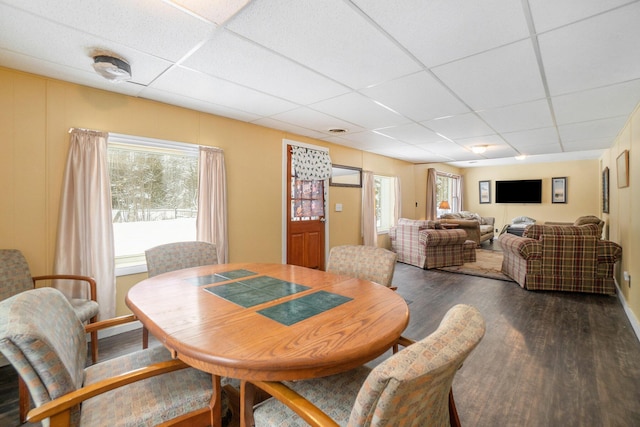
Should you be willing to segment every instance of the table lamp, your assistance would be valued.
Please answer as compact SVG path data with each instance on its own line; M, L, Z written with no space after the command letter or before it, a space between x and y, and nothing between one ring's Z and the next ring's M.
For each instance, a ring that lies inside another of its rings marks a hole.
M444 201L441 201L438 207L439 209L444 210L449 210L450 208L449 202L446 200L442 200Z

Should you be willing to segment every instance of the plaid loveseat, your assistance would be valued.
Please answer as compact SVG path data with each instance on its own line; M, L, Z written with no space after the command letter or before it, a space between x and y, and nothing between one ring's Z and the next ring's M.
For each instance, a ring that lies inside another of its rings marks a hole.
M622 247L613 242L600 239L600 228L594 223L579 226L543 225L532 225L526 228L522 237L506 233L499 238L504 257L501 271L516 281L521 287L531 290L553 290L610 294L615 294L615 285L613 277L614 264L622 258Z

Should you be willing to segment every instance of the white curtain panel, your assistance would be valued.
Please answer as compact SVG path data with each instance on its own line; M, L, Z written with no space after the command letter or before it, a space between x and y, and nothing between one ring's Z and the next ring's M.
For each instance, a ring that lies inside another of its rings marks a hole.
M362 202L362 224L363 244L366 246L377 246L377 235L375 211L375 196L374 173L369 171L363 171Z
M200 147L199 156L198 213L196 223L197 231L196 236L197 240L216 244L218 263L228 263L228 244L227 211L226 174L224 155L223 150L211 147Z
M402 217L402 208L401 185L399 177L394 177L395 191L395 195L394 216L392 226L394 226L398 223L398 219Z
M437 217L437 172L435 168L429 168L427 171L426 201L426 220L435 220Z
M62 191L54 267L54 274L73 274L91 276L97 281L97 300L100 307L99 318L104 319L114 317L116 296L115 277L115 259L110 186L107 152L108 133L81 129L71 129L70 144ZM79 282L65 281L58 281L54 285L70 298L90 298L88 292L82 291L87 288Z

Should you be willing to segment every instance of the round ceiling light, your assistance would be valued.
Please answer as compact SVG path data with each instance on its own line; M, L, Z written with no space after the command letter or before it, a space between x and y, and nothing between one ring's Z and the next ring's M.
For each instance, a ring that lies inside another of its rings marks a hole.
M114 82L119 82L129 80L131 77L131 69L129 64L125 61L119 58L107 55L99 55L94 57L94 62L93 66L96 72L108 80Z
M487 150L488 146L486 145L476 145L471 147L472 151L477 154L481 154L485 152Z

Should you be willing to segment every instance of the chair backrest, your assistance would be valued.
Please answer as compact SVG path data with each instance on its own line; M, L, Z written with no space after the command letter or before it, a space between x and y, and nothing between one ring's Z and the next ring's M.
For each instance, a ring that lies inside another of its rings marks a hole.
M4 300L12 296L27 290L33 289L34 286L27 261L21 252L15 249L0 249L0 300Z
M332 273L345 275L375 282L390 288L396 263L397 254L386 249L377 247L367 246L345 245L333 247L330 252L328 261L326 271Z
M0 351L14 367L27 385L36 406L40 406L49 401L82 387L87 354L86 350L87 346L84 328L67 299L60 291L50 287L44 287L23 292L0 302Z
M387 359L372 370L359 392L350 417L348 426L384 426L395 425L418 426L449 426L449 394L455 373L473 349L478 345L485 333L485 322L478 310L468 305L456 305L448 311L437 330L426 338L406 348Z
M152 277L166 272L205 265L217 264L217 253L215 244L198 241L189 241L187 242L179 242L160 245L145 251L148 272L148 276Z

